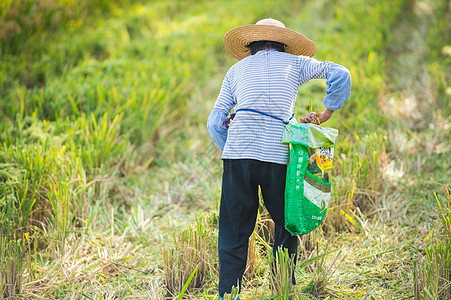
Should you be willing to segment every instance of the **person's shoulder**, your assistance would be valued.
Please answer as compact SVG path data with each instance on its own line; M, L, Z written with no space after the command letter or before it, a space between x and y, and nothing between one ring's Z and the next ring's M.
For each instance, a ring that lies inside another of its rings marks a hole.
M244 65L248 64L250 62L255 59L255 56L253 55L249 55L240 60L235 63L231 68L236 68L241 66Z
M306 56L299 55L295 55L290 53L284 52L277 52L277 51L272 54L283 60L300 63L298 62L300 62L311 59L310 57Z
M241 72L239 71L245 69L250 65L248 64L252 64L253 56L248 56L236 62L229 68L228 73L227 71L228 76L232 76L237 72Z
M236 71L239 66L239 63L242 61L237 61L239 62L235 62L228 70L225 75L225 79L229 80L233 80L231 79L233 78L235 73L236 73Z
M315 58L307 56L301 55L295 55L299 61L305 61L312 60L316 60Z
M289 58L296 59L300 56L296 55L286 52L280 52L276 51L275 53L277 53L277 55L278 55Z

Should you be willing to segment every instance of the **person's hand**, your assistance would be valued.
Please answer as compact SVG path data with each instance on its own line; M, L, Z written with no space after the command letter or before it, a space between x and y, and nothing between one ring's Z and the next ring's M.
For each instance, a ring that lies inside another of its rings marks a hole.
M304 117L306 118L301 118L300 117L299 122L304 123L311 123L313 120L316 113L315 112L311 112L309 113Z
M333 115L334 111L326 108L326 110L325 110L318 115L317 120L318 125L323 123L330 119L331 116ZM298 120L302 123L312 123L315 119L316 112L310 112L304 117L306 118L301 118Z

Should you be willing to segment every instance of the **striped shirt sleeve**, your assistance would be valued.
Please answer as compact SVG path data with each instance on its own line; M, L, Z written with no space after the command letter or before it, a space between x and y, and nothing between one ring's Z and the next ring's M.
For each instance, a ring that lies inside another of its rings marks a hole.
M233 107L236 105L236 100L233 96L230 80L231 72L231 70L228 71L223 81L221 89L215 104L214 109L222 111L228 115Z
M326 108L333 110L337 110L341 108L349 97L351 89L351 80L349 71L344 67L329 61L321 62L312 58L301 56L299 61L300 65L300 85L301 85L311 79L327 79L326 82L327 86L326 93L327 94L324 98L324 104Z
M320 62L315 59L304 56L300 56L299 65L300 63L300 80L299 85L301 85L308 81L312 79L326 79L328 70L334 64L330 61Z

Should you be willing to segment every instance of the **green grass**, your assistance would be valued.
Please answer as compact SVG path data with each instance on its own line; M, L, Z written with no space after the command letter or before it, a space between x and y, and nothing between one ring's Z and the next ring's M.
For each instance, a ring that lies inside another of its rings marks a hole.
M439 224L433 244L422 242L438 222L449 219L449 209L439 210L434 193L442 200L441 186L449 182L451 149L450 66L449 1L368 1L227 1L147 1L143 0L97 1L4 1L0 6L0 291L1 297L60 299L66 298L109 299L163 299L169 292L174 297L213 299L217 288L216 240L221 180L220 152L208 136L205 122L218 93L225 72L236 61L225 52L221 39L229 29L267 17L281 19L288 27L304 33L317 43L316 59L333 61L349 68L352 78L352 95L344 107L325 125L339 129L333 173L333 199L324 225L303 239L296 274L298 286L280 293L270 288L272 280L268 262L271 224L263 207L249 249L249 265L244 277L242 299L283 299L291 292L296 299L401 299L437 297L449 283L448 273L449 233ZM321 109L326 83L317 79L301 87L295 110L297 118L309 111L311 99L315 109Z

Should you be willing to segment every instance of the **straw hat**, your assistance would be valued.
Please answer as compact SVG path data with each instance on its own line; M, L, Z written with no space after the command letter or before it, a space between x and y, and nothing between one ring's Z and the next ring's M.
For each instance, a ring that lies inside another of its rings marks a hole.
M255 41L273 41L285 44L285 52L296 55L303 55L312 57L317 49L315 43L303 35L293 30L287 29L283 23L275 19L267 18L259 21L253 25L245 25L234 28L227 32L224 38L224 44L227 51L234 57L240 60L250 55L249 49L246 46Z

